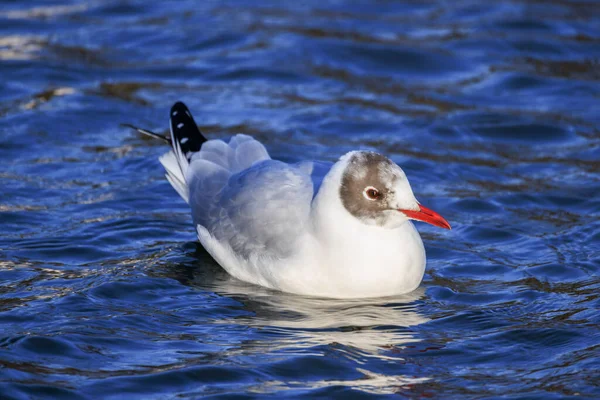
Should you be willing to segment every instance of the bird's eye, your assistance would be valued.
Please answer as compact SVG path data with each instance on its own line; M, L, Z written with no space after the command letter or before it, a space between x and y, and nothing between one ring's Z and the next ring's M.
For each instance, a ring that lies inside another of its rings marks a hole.
M364 189L363 195L369 200L378 200L381 196L381 194L376 188L372 187L368 187Z

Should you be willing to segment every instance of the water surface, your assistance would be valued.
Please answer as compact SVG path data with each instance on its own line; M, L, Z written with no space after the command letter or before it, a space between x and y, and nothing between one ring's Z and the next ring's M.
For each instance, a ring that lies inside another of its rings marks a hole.
M346 395L451 398L559 398L600 396L599 270L600 266L600 8L594 1L414 1L392 2L342 1L262 2L253 6L239 1L199 2L93 1L5 1L0 3L0 392L3 398L191 398L210 395L323 398ZM188 208L168 184L157 158L166 147L118 125L127 122L166 133L169 107L177 100L186 101L207 137L224 138L241 131L262 140L275 158L296 162L304 156L331 161L357 147L386 153L406 170L418 199L450 220L452 232L420 224L428 255L428 268L421 289L401 297L341 302L287 295L232 280L197 243Z

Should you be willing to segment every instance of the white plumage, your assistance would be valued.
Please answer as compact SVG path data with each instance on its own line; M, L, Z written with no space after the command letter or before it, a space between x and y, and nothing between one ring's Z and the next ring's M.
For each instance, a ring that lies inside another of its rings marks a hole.
M371 152L350 152L334 164L309 161L291 164L271 159L263 145L250 136L239 134L226 141L204 139L183 103L177 103L172 110L171 139L143 130L138 131L170 141L173 150L160 157L170 183L191 208L193 220L200 242L218 263L233 276L244 281L283 291L316 296L343 298L377 297L407 293L418 287L424 274L426 257L421 238L409 219L416 219L449 229L449 225L441 216L418 203L402 170L387 158ZM185 124L172 121L178 110L186 112L194 132L173 132Z
M167 170L167 177L175 189L191 205L193 220L201 243L217 262L232 275L245 281L275 289L303 294L342 298L381 296L407 292L416 288L421 281L425 265L425 254L420 237L410 222L395 230L391 230L365 225L351 217L342 207L334 208L336 193L322 192L320 198L313 200L312 162L292 165L271 159L263 145L249 136L237 134L227 143L220 140L210 140L202 145L201 151L193 156L189 165L183 158L181 171L172 151L166 154L160 160ZM402 246L403 236L411 240L412 247ZM339 180L339 171L335 171L330 181ZM327 221L338 221L327 230ZM323 177L316 174L315 178L318 182Z

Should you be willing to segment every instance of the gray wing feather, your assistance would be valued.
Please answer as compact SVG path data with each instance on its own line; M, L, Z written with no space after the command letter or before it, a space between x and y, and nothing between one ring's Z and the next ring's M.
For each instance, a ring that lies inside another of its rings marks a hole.
M255 254L283 258L291 254L297 241L307 229L313 195L313 182L310 175L297 166L273 160L265 160L231 176L216 198L208 199L206 193L197 196L192 185L190 194L192 199L204 198L204 204L192 204L192 212L195 223L204 226L217 240L228 243L238 255L248 258Z

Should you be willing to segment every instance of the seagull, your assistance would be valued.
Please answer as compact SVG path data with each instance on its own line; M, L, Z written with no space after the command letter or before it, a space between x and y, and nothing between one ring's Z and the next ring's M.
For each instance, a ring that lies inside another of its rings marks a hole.
M170 110L170 137L125 124L141 133L161 139L170 144L171 150L158 158L166 171L166 178L177 192L189 205L199 241L211 256L231 275L240 280L284 292L327 298L358 298L392 296L411 292L419 286L425 272L426 256L422 239L411 221L421 221L450 230L450 225L441 215L417 202L404 171L386 156L370 151L352 151L342 156L334 163L311 161L288 163L272 159L262 143L247 135L238 133L227 141L205 139L185 104L177 101Z

